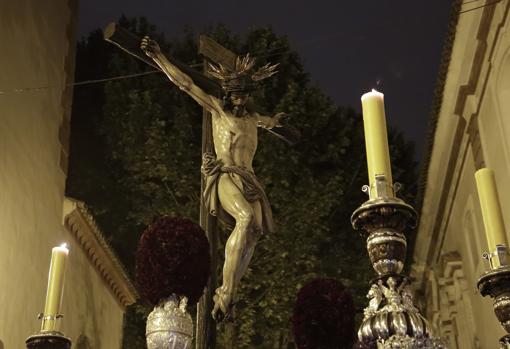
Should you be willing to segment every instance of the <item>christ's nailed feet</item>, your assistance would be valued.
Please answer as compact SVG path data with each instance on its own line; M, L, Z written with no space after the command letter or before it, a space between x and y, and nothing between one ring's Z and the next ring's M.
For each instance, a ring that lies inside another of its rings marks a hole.
M212 312L212 317L218 322L226 321L227 322L233 322L234 320L233 315L233 311L234 303L226 300L226 295L222 292L221 288L216 291L216 293L213 297L214 305Z

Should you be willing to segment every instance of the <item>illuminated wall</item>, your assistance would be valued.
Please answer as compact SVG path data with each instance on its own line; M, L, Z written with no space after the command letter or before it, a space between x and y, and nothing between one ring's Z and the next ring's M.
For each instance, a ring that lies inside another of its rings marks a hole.
M134 292L116 260L108 253L108 246L90 244L100 234L88 220L64 225L67 213L79 220L79 212L85 217L85 211L70 210L64 212L64 190L67 166L70 108L74 67L74 53L77 0L56 0L48 1L18 0L0 2L0 310L0 347L16 349L23 348L25 339L40 329L40 322L36 316L43 310L51 248L66 240L70 245L70 259L68 264L62 312L65 316L62 329L75 343L82 337L80 344L83 348L106 349L120 348L124 306L132 301Z
M452 348L472 349L479 348L488 349L498 347L498 340L504 333L493 313L491 298L482 298L476 290L477 279L487 268L481 254L488 250L473 172L482 167L489 167L495 170L507 231L510 232L510 188L507 184L510 177L510 42L509 1L481 9L460 14L457 21L454 17L452 30L448 39L451 46L445 53L443 69L445 75L440 77L439 86L443 86L436 98L435 110L432 115L433 128L429 139L431 147L425 161L427 166L422 179L422 205L414 255L413 275L416 279L415 285L420 299L425 308L427 317L443 336L449 338Z

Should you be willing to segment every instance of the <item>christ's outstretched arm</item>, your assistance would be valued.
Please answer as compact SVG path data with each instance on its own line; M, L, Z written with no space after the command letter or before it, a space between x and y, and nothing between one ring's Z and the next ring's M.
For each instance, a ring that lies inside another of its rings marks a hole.
M144 52L157 64L174 84L189 95L209 112L217 112L221 109L219 100L215 97L204 92L201 88L196 85L190 77L169 61L163 53L162 53L160 48L156 41L152 40L146 35L142 40L141 47Z
M261 115L257 113L254 113L257 118L257 126L262 128L271 129L275 127L281 127L280 120L285 117L289 114L282 112L276 114L272 117Z

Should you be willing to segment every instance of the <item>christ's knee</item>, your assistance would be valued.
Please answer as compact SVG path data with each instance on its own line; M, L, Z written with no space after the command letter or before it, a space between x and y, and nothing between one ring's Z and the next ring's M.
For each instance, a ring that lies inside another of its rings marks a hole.
M248 230L254 221L254 214L251 212L247 212L238 216L236 220L236 227L238 227L243 231L244 231Z
M245 213L247 214L240 215L236 217L236 225L234 230L231 234L227 242L227 248L231 251L240 251L244 250L248 241L250 228L252 224L253 220L253 215L250 213Z

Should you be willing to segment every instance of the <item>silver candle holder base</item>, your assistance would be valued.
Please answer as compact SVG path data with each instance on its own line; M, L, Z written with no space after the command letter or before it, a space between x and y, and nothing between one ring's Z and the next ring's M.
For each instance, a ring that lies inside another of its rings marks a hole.
M358 332L358 339L364 348L405 349L438 349L446 347L444 342L433 337L431 330L426 320L414 305L409 278L401 274L403 270L407 251L406 230L415 228L417 220L417 214L412 206L393 196L400 186L387 184L384 176L378 175L373 188L366 186L362 190L369 193L370 199L355 210L351 218L353 228L360 231L367 240L367 250L372 266L378 275L372 284L368 294L369 304L364 311L364 318Z
M40 332L33 335L27 338L25 342L27 349L70 349L72 344L71 340L65 336L62 332L55 330L45 331L41 330ZM63 314L51 315L46 315L43 313L38 314L38 319L42 321L42 327L40 328L45 328L45 324L49 321L53 322L53 328L58 328L58 322L63 318Z
M508 265L508 251L506 246L502 245L497 245L496 250L490 253L485 253L483 257L489 261L490 270L484 273L479 279L477 283L478 289L482 296L490 296L493 300L493 306L494 312L498 320L507 333L507 335L501 337L499 341L501 348L506 349L510 349L510 265Z
M31 336L25 341L27 349L70 349L72 344L71 340L58 331L49 331L47 332L42 332Z

